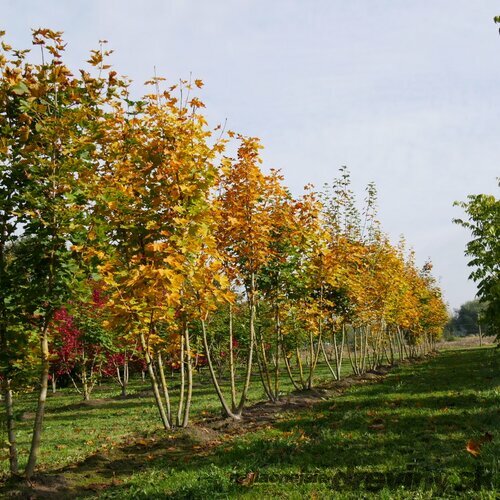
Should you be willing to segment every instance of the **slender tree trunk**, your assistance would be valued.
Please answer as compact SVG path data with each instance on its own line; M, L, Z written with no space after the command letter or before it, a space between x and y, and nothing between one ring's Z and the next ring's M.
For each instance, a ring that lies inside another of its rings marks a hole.
M394 357L393 341L392 336L390 332L390 328L388 327L387 326L388 345L389 345L390 355L390 361L388 358L388 361L391 366L394 365L394 361L395 355Z
M81 370L81 377L83 392L83 396L85 401L91 400L90 399L90 394L88 381L87 376L87 370L85 364L85 357L83 361L83 366Z
M121 389L121 398L125 399L127 395L127 391L128 379L127 370L128 362L126 358L125 359L123 366L123 375L122 375L120 370L120 366L117 365L116 368L117 379Z
M286 352L283 351L284 361L285 361L285 365L289 378L296 390L300 390L301 388L299 384L297 384L293 377L289 359L286 353Z
M341 342L340 346L338 346L335 334L334 335L335 358L337 375L337 380L340 380L341 376L341 370L342 366L344 349L345 341L345 325L346 324L342 323L342 330Z
M404 354L407 358L409 355L409 346L407 343L405 339L404 332L401 330L400 329L401 340ZM408 345L408 347L406 346Z
M177 416L177 425L181 427L182 418L182 414L184 403L185 381L185 363L184 359L185 355L185 342L183 332L181 332L180 337L180 374L181 380L180 391L180 395Z
M314 339L312 331L310 331L309 334L309 374L307 380L307 388L310 389L312 388L312 368L314 356Z
M231 402L232 412L236 411L236 391L235 374L234 351L233 323L233 319L232 304L229 304L229 367L230 375L231 397Z
M125 393L125 395L128 387L130 377L129 368L129 361L126 357L124 364L124 374L123 379L124 383Z
M257 346L256 357L256 358L259 370L258 370L261 383L268 400L273 401L273 397L271 391L269 387L268 380L266 380L264 371L263 362L260 355L259 354L259 349Z
M274 392L277 400L279 396L279 381L280 373L281 335L282 337L281 328L281 323L280 310L279 305L276 305L276 314L275 318L276 328L275 332L276 334L275 371L274 369Z
M304 378L304 373L301 355L299 348L297 346L296 351L297 365L299 369L299 376L302 387L304 389L306 388L306 384Z
M237 414L241 415L245 404L247 400L247 396L250 384L252 371L253 354L255 343L255 320L256 314L255 295L256 291L255 286L255 274L252 272L251 279L251 288L249 296L250 314L250 341L249 350L247 358L246 374L239 404L237 410Z
M43 427L43 423L47 393L49 370L50 366L49 357L48 330L48 325L45 325L41 333L40 341L41 355L41 365L40 386L37 407L29 456L25 471L26 478L29 479L33 476L39 455Z
M15 424L13 408L13 398L11 386L11 380L4 375L2 383L3 389L4 403L6 418L7 439L9 448L9 469L11 474L14 475L18 474L19 470L18 465L18 457L16 437L15 428Z
M362 330L362 353L361 351L362 358L361 365L363 374L365 371L366 373L366 368L368 353L368 348L369 344L368 343L370 331L370 327L369 326L365 326Z
M228 405L223 394L214 369L212 361L211 354L208 343L205 320L201 320L203 343L206 356L210 374L215 389L224 412L225 416L232 418L237 420L241 417L231 410Z
M351 355L351 351L349 343L347 345L348 349L348 353L349 359L351 363L352 368L355 375L359 375L360 371L358 365L358 358L357 335L357 331L355 327L352 328L353 338L353 348L352 357Z
M272 390L272 386L270 378L269 366L265 350L265 346L262 334L261 334L260 330L256 337L257 348L256 351L256 358L257 360L262 383L267 396L270 401L275 401L275 396ZM258 353L260 348L260 354Z
M321 340L321 350L326 363L328 368L332 375L334 379L334 380L338 380L337 376L337 372L334 369L329 360L329 358L327 354L325 349L323 340Z
M154 396L160 416L164 429L167 430L171 428L171 426L164 407L159 390L157 378L154 370L153 361L148 348L144 334L141 332L140 336L140 340L143 352L146 362L149 376Z
M193 385L193 380L192 359L190 345L189 330L186 322L184 329L184 334L187 364L187 383L188 381L187 389L187 393L185 406L183 419L182 423L182 427L187 427L189 422L190 409L191 405Z
M157 361L158 371L160 375L160 382L166 406L167 419L171 427L173 424L172 419L170 398L169 395L168 386L166 380L164 369L163 361L161 352L158 352L157 357Z

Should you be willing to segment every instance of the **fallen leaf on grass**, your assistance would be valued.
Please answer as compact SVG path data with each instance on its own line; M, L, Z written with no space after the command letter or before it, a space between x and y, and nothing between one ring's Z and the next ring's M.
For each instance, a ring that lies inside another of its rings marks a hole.
M483 436L477 440L472 439L467 442L466 447L466 451L472 455L472 456L476 457L480 454L482 445L487 442L491 442L493 439L493 434L489 432L485 432Z
M238 478L236 481L237 483L248 487L253 485L255 481L258 477L259 473L258 471L253 472L253 471L246 473L246 476Z
M472 456L477 457L480 453L481 443L478 442L473 440L469 440L466 445L466 451L472 455Z

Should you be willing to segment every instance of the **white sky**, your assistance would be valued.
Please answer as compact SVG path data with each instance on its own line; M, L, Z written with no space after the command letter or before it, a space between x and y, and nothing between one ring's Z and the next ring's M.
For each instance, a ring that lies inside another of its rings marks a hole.
M451 219L462 214L452 203L472 193L497 191L495 178L500 175L500 35L491 18L500 13L500 3L492 0L405 0L162 0L0 0L0 29L7 30L7 40L18 48L30 47L30 28L45 27L65 31L70 67L80 67L99 39L106 38L115 51L112 60L116 70L131 77L138 87L153 74L153 68L173 82L192 73L206 82L201 97L207 106L207 115L213 125L228 119L228 128L263 139L265 166L280 168L293 192L300 193L303 185L310 182L319 187L333 178L342 164L350 167L356 191L362 200L364 185L375 180L379 193L380 218L384 228L395 241L402 232L416 251L419 264L431 257L450 307L455 308L475 295L475 286L466 279L469 273L463 253L468 236L465 230L452 224Z

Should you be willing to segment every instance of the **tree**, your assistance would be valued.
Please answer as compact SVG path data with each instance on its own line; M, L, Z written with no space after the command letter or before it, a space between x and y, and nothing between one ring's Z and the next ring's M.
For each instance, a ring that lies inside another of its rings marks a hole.
M500 200L491 194L468 195L468 201L454 203L466 211L467 219L455 219L454 222L471 231L472 239L466 245L465 255L471 258L467 264L474 269L468 277L478 284L477 296L485 305L484 316L485 322L491 325L498 336L500 331Z
M99 140L103 162L92 181L95 202L92 208L92 224L88 239L81 248L90 261L95 259L104 290L107 295L111 326L121 327L138 342L148 367L148 372L162 424L166 430L174 425L169 393L164 375L164 356L176 357L180 365L181 384L176 426L187 426L192 390L192 355L188 308L190 298L186 292L194 282L194 265L206 252L211 215L210 197L217 178L216 160L222 149L222 143L208 144L211 133L206 127L206 120L199 110L204 105L195 97L181 102L173 95L176 86L159 94L159 77L150 82L157 90L145 96L142 101L117 102L106 120L106 131ZM181 89L193 90L188 82L181 82ZM201 81L194 84L201 87Z
M479 324L484 321L484 313L486 308L485 304L476 299L463 303L459 308L455 310L453 315L448 324L448 328L454 335L461 336L477 334L479 333ZM482 323L482 328L486 329L486 325Z
M5 243L13 229L22 233L22 239L18 240L12 251L12 294L8 299L9 304L15 304L17 319L38 332L40 367L39 395L29 459L25 472L27 478L33 474L39 453L49 373L51 329L55 312L74 295L84 274L79 265L79 258L71 248L85 232L84 219L86 199L81 186L89 171L94 167L95 137L104 102L113 91L113 84L103 77L93 78L85 72L77 79L63 62L64 44L61 33L46 29L38 29L33 31L33 43L41 48L41 64L32 64L25 61L27 51L15 50L3 43L1 62L2 99L7 111L2 117L2 181L6 197L2 201L4 230L2 238ZM94 51L89 62L102 72L103 51Z

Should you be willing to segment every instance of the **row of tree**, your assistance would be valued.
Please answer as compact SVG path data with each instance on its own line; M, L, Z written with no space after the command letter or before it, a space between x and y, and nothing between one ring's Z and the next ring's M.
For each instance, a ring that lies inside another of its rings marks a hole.
M312 388L318 363L324 361L335 379L340 378L343 359L349 359L355 374L431 350L448 317L429 262L420 270L402 241L395 247L382 232L376 216L376 188L369 184L362 210L357 209L347 169L320 193L308 186L301 197L292 196L278 171L262 171L258 139L226 132L220 127L210 130L201 111L204 105L193 93L202 86L202 81L181 81L164 91L162 77L146 82L150 90L140 100L131 98L129 83L109 67L105 42L90 55L89 68L75 74L63 63L64 44L60 33L44 29L34 31L33 43L41 48L40 63L28 62L27 51L15 50L2 41L0 70L0 369L12 474L18 472L12 396L15 391L32 386L35 373L39 395L26 477L33 475L39 452L48 385L64 372L88 398L96 376L113 375L126 387L130 359L143 360L163 427L188 426L196 367L206 366L225 416L238 420L244 412L253 371L258 371L267 398L275 401L279 396L282 373L298 388ZM177 373L178 402L175 408L165 367ZM237 142L235 159L226 153Z

